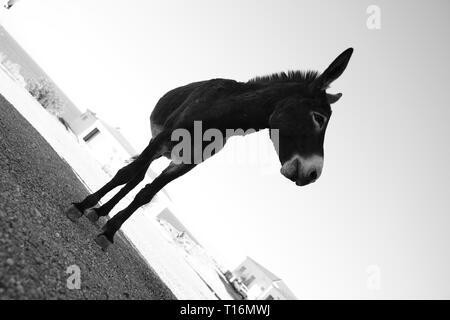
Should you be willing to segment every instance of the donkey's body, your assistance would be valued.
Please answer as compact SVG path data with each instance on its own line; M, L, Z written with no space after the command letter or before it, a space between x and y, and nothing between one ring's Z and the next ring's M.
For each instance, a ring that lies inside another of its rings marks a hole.
M216 128L220 130L229 129L257 129L267 128L269 116L275 107L269 102L283 97L283 93L271 84L237 82L233 80L223 79L213 79L187 85L168 92L157 104L150 118L153 138L162 131L172 131L179 128L191 128L194 121L201 121L204 129ZM291 91L295 92L292 85Z
M178 142L173 140L172 134L178 129L186 131L194 135L194 122L201 122L202 130L215 129L220 131L223 137L227 136L227 130L255 131L266 128L276 129L280 131L280 145L275 145L282 164L281 173L301 186L315 181L320 175L323 161L323 139L328 120L331 115L330 105L339 99L340 95L330 95L325 92L326 87L343 72L352 53L351 48L339 56L321 76L316 72L298 72L282 73L260 78L256 78L244 83L225 79L215 79L193 83L171 90L159 100L150 117L152 136L150 143L134 161L120 170L109 183L79 203L74 203L74 207L68 212L69 217L78 218L86 210L88 217L95 219L99 216L107 215L118 202L143 179L150 164L154 159L164 156L172 160L171 164L152 182L139 192L131 204L108 221L96 242L105 249L113 240L114 234L134 211L151 200L166 184L194 168L198 162L193 161L181 162L173 154L172 150ZM99 208L92 208L103 196L114 188L126 184L112 199ZM225 138L222 143L227 143Z

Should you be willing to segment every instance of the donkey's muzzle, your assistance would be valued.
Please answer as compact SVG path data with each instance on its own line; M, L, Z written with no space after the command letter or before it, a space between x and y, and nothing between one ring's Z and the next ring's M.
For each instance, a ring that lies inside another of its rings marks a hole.
M313 170L308 174L307 174L304 176L299 177L295 182L297 186L304 186L314 182L318 179L318 175L317 170Z
M282 165L281 172L284 176L294 182L299 186L304 186L314 182L320 177L322 171L323 163L323 157L315 155L308 157L303 157L296 155Z

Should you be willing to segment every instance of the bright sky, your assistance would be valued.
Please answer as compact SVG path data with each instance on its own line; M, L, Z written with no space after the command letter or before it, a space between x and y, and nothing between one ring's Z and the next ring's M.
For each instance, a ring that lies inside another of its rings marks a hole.
M132 144L141 149L150 139L149 116L154 105L163 94L174 87L195 81L217 77L245 80L253 76L290 69L323 69L341 52L350 46L356 49L346 71L329 92L343 92L343 97L335 106L325 142L325 167L321 178L314 184L301 189L279 174L275 151L270 153L267 171L259 165L220 161L246 145L243 138L167 187L180 218L219 261L231 268L236 267L247 254L281 277L300 298L450 298L450 219L448 205L450 172L448 91L450 21L448 1L316 1L263 0L180 1L46 0L36 1L22 0L8 12L2 10L0 18L5 27L81 109L89 108L114 125L119 126ZM368 30L366 8L373 3L381 8L381 30ZM379 291L368 285L374 270L381 271ZM267 132L256 136L269 147ZM168 162L160 162L155 165L160 168Z

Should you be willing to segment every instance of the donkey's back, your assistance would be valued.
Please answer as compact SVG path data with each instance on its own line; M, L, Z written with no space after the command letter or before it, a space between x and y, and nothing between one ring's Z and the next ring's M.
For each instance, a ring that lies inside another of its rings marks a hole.
M225 79L213 79L191 83L187 85L176 88L166 93L158 102L152 112L150 118L152 137L158 135L163 129L167 129L166 127L170 121L177 121L184 111L188 111L196 114L198 110L206 107L201 103L197 103L201 100L210 103L224 96L228 96L232 93L238 91L242 87L242 83L233 80Z
M176 88L168 92L162 97L160 99L153 110L150 116L150 120L152 137L154 137L161 132L165 122L183 103L192 92L203 84L208 81L200 81Z

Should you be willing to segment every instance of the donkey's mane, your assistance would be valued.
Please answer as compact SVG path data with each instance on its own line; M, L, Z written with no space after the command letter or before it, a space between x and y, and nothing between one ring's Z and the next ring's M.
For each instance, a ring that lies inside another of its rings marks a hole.
M258 76L251 79L247 82L253 83L270 82L292 82L309 83L317 79L320 75L318 71L309 70L305 71L297 70L291 70L287 72L281 72L263 76Z

